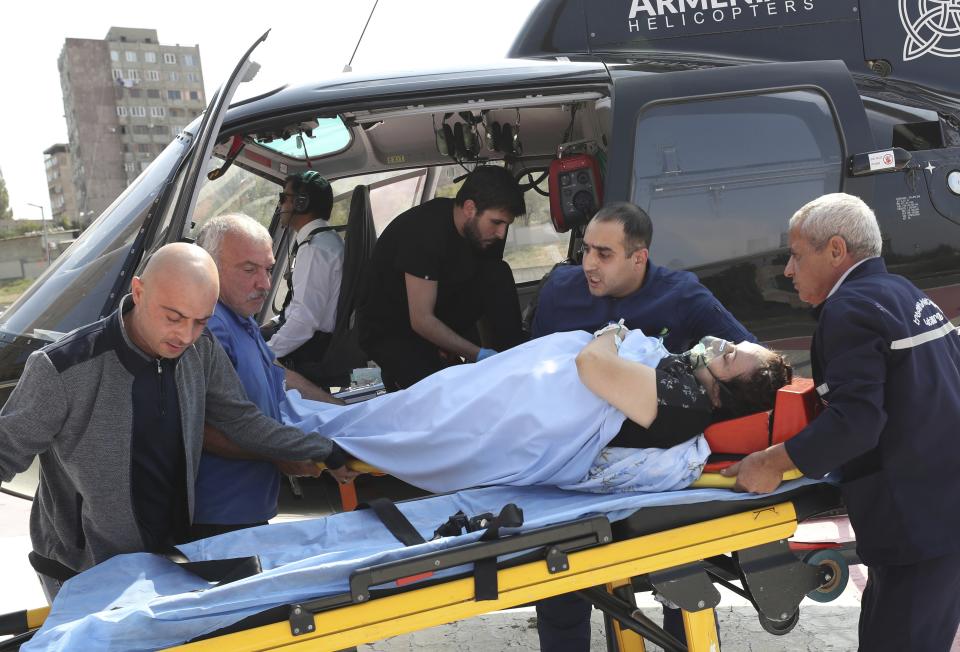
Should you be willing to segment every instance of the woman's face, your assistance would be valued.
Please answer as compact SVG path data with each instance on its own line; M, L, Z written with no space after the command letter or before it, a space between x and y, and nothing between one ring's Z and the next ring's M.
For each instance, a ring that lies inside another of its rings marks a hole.
M747 341L737 344L727 343L723 350L722 354L712 359L707 366L714 377L718 380L725 381L756 370L772 356L772 352L760 345Z

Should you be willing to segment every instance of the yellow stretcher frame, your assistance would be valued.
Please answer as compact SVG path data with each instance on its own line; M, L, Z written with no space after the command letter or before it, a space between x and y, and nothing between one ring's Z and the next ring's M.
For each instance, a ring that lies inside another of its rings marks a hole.
M723 476L718 473L704 473L695 481L691 484L691 488L723 488L732 489L735 484L736 478ZM355 480L339 485L342 511L353 511L359 505L355 482ZM363 474L378 476L386 475L386 473L371 465L359 460L348 460L347 467L351 470ZM793 480L803 476L798 470L794 469L783 474L783 481ZM324 464L318 462L317 466L322 470L327 469Z
M523 605L554 596L603 585L610 590L636 576L697 562L703 559L788 539L799 525L793 502L783 502L702 522L569 553L569 570L551 574L544 560L535 561L498 571L499 596L496 600L476 601L474 578L463 578L320 612L313 616L314 631L294 636L287 621L223 635L167 649L188 652L230 651L235 652L339 650L491 612ZM696 612L683 611L683 619L690 652L714 652L719 649L713 611L708 607ZM630 631L621 631L615 625L612 635L616 637L622 652L643 652L645 648L641 637Z

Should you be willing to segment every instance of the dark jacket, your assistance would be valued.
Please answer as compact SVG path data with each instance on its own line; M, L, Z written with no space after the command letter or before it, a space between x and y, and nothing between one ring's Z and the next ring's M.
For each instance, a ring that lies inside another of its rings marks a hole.
M704 336L711 335L735 342L756 340L691 272L671 270L648 263L644 284L640 289L623 298L597 297L590 294L582 266L559 266L555 268L541 290L531 331L534 338L553 333L576 330L592 331L623 318L627 327L640 330L647 336L662 336L666 349L675 353L684 352Z
M844 497L857 538L859 555L866 563L877 565L914 563L960 550L960 355L960 336L941 309L905 278L888 273L881 258L870 258L851 271L836 291L821 304L811 354L815 382L826 410L786 445L790 457L805 475L817 477L842 468Z

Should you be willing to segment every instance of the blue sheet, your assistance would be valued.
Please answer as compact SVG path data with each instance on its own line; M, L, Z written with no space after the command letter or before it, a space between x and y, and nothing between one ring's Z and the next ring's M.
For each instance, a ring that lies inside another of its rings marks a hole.
M217 588L160 557L144 553L120 555L88 570L65 583L44 626L22 650L96 650L100 651L149 650L172 646L217 629L274 606L347 591L349 574L352 569L459 545L479 537L479 532L444 538L404 549L368 511L343 513L312 520L271 525L223 535L179 547L192 561L259 555L264 573ZM427 540L437 527L458 510L470 515L496 511L511 501L522 508L526 519L521 531L602 512L617 521L644 507L678 505L717 500L742 500L755 496L716 489L691 489L660 493L591 494L541 486L479 488L402 503L397 506ZM778 494L815 481L800 480L783 484Z
M705 442L693 440L668 451L650 451L601 460L597 458L627 417L580 383L574 359L592 336L584 332L569 332L542 337L477 363L450 367L423 380L408 389L349 406L338 406L291 398L286 406L285 421L306 431L315 430L334 439L353 456L411 484L438 493L489 485L546 485L593 491L632 490L659 491L683 488L697 478L708 453ZM660 340L634 330L625 338L618 355L654 367L666 353ZM607 461L621 469L660 466L656 484L643 477L599 468L597 463Z

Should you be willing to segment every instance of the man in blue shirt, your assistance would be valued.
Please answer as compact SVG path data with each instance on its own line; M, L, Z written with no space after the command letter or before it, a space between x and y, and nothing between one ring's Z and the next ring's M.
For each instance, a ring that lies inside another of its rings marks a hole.
M243 215L225 215L211 219L198 235L198 244L210 253L217 264L220 281L219 300L207 327L221 344L235 368L249 399L265 414L276 420L281 421L280 404L285 398L285 388L298 389L305 398L327 402L340 402L299 374L276 364L274 355L267 346L253 316L259 312L269 292L273 265L272 240L267 230L253 219ZM196 484L196 508L191 533L192 538L202 538L237 529L264 524L277 513L277 501L281 474L308 476L319 475L318 467L310 461L296 462L265 459L234 444L219 431L207 425L204 434L204 448Z
M858 197L835 192L819 198L802 207L789 221L790 258L784 273L792 279L801 299L814 306L818 321L810 352L815 386L825 406L821 414L791 440L751 455L725 472L736 476L739 489L759 493L771 492L780 484L783 471L796 468L812 478L840 469L844 499L857 540L857 552L870 571L861 602L858 649L871 651L900 650L947 651L951 648L960 620L960 437L960 336L946 314L925 294L905 278L888 273L881 257L881 234L872 210Z
M584 237L582 266L562 265L553 270L541 290L531 328L533 338L564 331L581 330L592 332L605 325L623 318L628 329L641 329L646 335L663 336L665 347L672 352L685 351L707 334L734 342L757 341L690 272L672 270L654 265L648 258L653 228L649 216L637 206L623 202L609 205L600 210L588 225Z
M565 265L554 268L541 290L531 330L533 338L573 329L592 331L623 318L628 328L639 329L647 335L662 336L667 350L677 353L687 350L704 336L711 335L736 343L756 340L690 272L672 270L654 265L648 260L653 228L649 216L637 206L624 202L610 204L599 211L588 224L583 238L583 262L580 266ZM589 650L591 604L571 594L554 597L536 604L541 649L545 652L577 652ZM685 642L680 609L664 606L664 630Z

